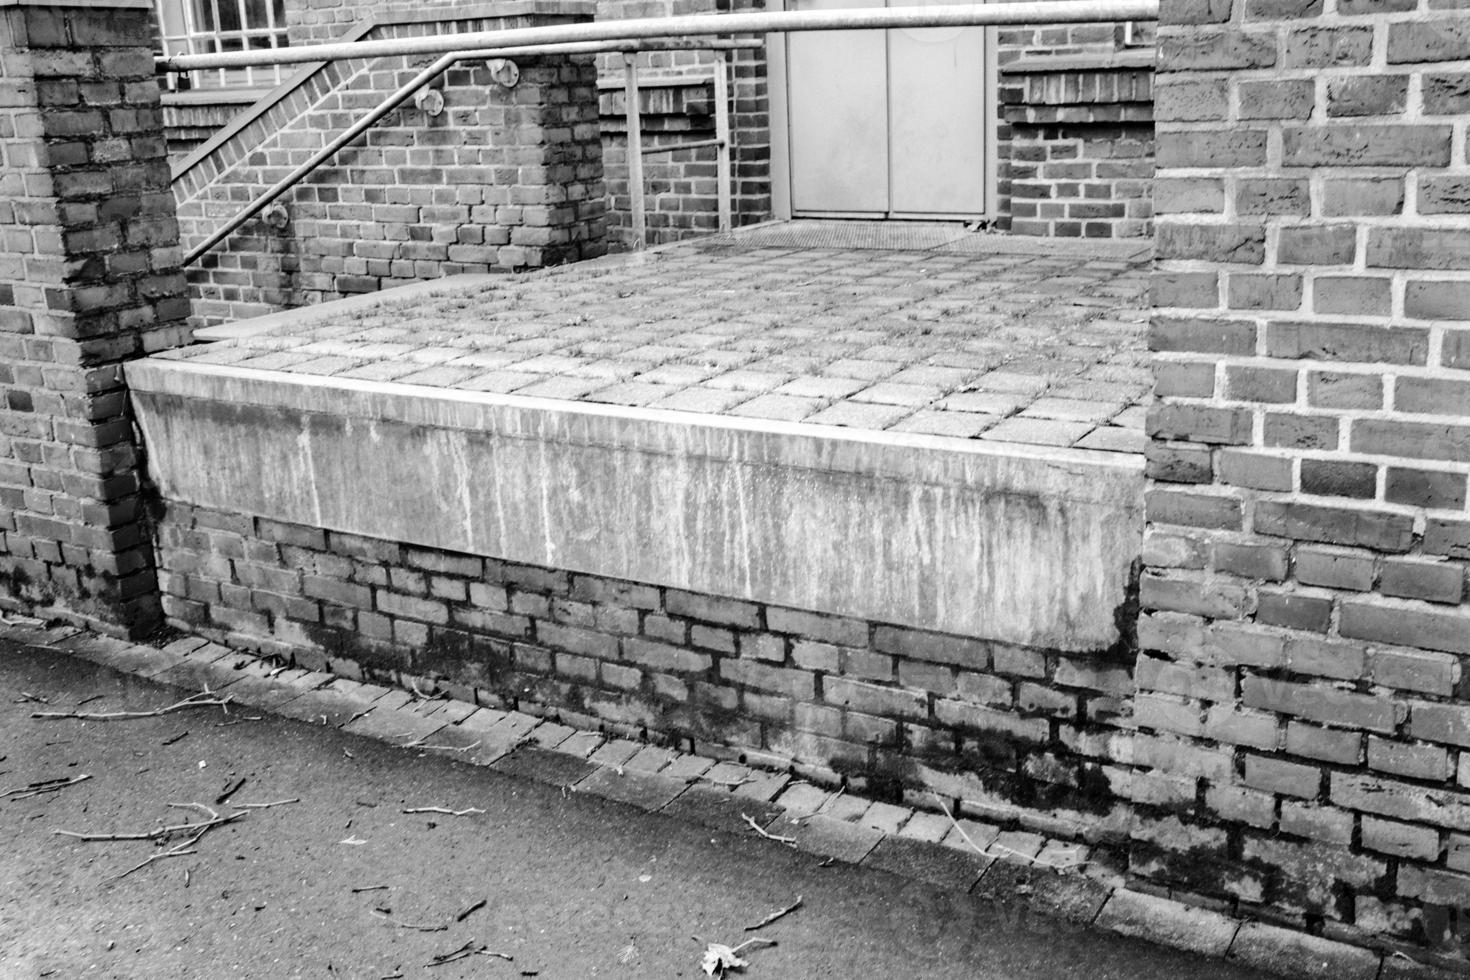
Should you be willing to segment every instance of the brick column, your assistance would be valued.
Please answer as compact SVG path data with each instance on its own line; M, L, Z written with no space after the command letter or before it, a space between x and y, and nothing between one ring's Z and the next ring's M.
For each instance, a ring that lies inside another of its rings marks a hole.
M1452 931L1470 907L1470 716L1462 663L1470 648L1465 572L1470 556L1470 171L1465 140L1470 104L1470 10L1439 0L1163 0L1158 78L1157 266L1152 333L1158 400L1150 415L1149 484L1136 721L1142 736L1170 744L1137 796L1155 806L1136 834L1135 871L1173 889L1273 908L1270 915L1331 934L1383 936L1463 951Z
M114 633L143 632L159 620L151 544L140 499L140 455L129 413L121 364L127 360L185 342L188 309L152 57L152 15L149 0L91 0L85 5L53 5L35 0L0 0L0 350L0 605L55 615Z

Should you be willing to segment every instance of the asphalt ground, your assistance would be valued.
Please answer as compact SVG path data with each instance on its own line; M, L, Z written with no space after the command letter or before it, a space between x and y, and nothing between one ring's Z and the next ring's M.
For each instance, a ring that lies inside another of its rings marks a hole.
M935 887L874 869L827 861L748 834L723 831L495 771L235 705L117 721L33 718L36 711L147 711L173 704L189 694L59 653L0 640L0 795L45 780L90 777L50 793L0 796L0 978L469 978L699 977L706 942L737 944L758 935L778 944L747 951L750 978L1060 978L1246 978L1266 975ZM119 874L180 841L84 841L55 833L133 833L204 818L202 812L168 805L200 803L228 816L244 804L281 802L211 830L186 855L162 859L120 878ZM800 908L754 933L746 928L801 896ZM402 811L422 807L484 810L459 816ZM436 964L435 959L467 948L486 950ZM225 804L214 801L243 778Z

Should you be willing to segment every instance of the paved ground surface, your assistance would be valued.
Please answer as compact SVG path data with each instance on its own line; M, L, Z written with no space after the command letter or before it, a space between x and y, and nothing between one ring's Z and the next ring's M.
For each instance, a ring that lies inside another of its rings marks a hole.
M416 299L280 327L262 335L189 348L164 355L250 368L901 432L1135 453L1143 452L1143 408L1151 383L1145 352L1147 243L1070 243L1039 250L1033 243L951 230L937 238L912 229L886 243L816 223L797 223L683 244L648 254L507 279L468 292Z
M755 935L743 928L802 896L801 909L758 932L780 944L750 953L750 977L1175 978L1260 977L1238 965L1176 952L1035 913L998 895L996 901L775 844L715 820L680 819L515 775L515 765L488 768L272 714L262 707L199 708L129 721L44 720L31 712L151 710L174 703L185 693L50 650L0 639L0 793L39 781L87 775L85 782L30 798L0 796L0 833L10 845L0 871L0 977L38 977L702 977L698 937L733 944ZM120 832L200 817L166 804L200 802L226 813L287 798L300 802L256 810L202 838L194 854L159 861L123 878L117 875L162 848L140 841L79 841L54 831ZM283 704L307 688L247 671L235 686L253 689L256 702ZM514 962L478 955L430 966L467 943L510 954ZM424 806L484 810L460 816L403 813ZM216 798L243 778L225 804Z

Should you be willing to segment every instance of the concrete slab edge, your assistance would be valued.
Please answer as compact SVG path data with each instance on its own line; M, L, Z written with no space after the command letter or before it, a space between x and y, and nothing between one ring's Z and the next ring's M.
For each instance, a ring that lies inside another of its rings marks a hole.
M761 819L746 816L752 832L825 861L844 860L863 865L884 837L902 837L938 848L959 847L972 853L973 840L952 831L937 841L936 815L921 810L928 831L910 836L894 829L893 805L866 801L855 794L825 791L786 773L766 771L726 759L682 753L604 731L584 731L517 711L476 704L437 692L430 697L409 678L407 690L294 667L193 636L181 636L159 647L17 615L0 618L0 638L28 647L46 649L180 687L236 697L239 705L315 723L316 695L329 693L342 730L411 750L433 753L655 812L667 809L693 786L726 791L739 809L755 811ZM1437 958L1410 959L1404 951L1371 948L1229 916L1158 895L1114 885L1085 924L1117 934L1294 978L1361 980L1464 978L1470 971L1465 964ZM991 861L966 891L974 893L997 866L1031 865L1047 874L1056 842L1022 851L998 842L981 853ZM989 884L985 897L1034 905L1032 888ZM1097 877L1062 873L1059 887L1098 888ZM839 816L884 808L878 827ZM501 764L524 748L529 764ZM802 825L816 819L823 833L805 833ZM1051 910L1044 905L1031 910L1045 917ZM388 733L413 733L405 742Z

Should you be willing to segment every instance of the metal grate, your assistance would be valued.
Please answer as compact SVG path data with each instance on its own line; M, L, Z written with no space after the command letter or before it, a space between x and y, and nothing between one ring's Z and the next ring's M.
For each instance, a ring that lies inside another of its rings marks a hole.
M1052 256L1131 261L1147 257L1152 249L1152 239L1092 239L1044 237L978 233L967 235L944 244L939 251L967 254L1034 254Z
M895 221L825 220L797 220L767 224L697 240L699 247L776 248L854 250L931 251L965 254L1024 254L1132 261L1146 257L1153 247L1150 239L1112 240L1042 238L967 231L962 224Z
M894 250L925 251L934 249L967 234L962 224L950 223L943 224L890 221L857 221L798 220L777 224L768 224L705 240L711 244L738 245L743 247L857 250Z

